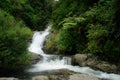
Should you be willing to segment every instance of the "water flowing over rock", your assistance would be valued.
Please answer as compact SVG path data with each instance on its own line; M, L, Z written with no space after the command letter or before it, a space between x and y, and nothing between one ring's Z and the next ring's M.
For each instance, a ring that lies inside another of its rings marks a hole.
M86 66L92 67L93 69L100 70L105 72L118 73L120 72L119 69L120 68L115 65L108 62L104 61L101 60L96 57L89 54L77 54L73 56L72 59L72 63L73 65Z
M29 48L27 49L31 52L39 54L43 56L43 59L37 63L32 65L32 67L27 70L27 72L32 73L38 73L46 71L49 71L47 72L60 69L68 69L68 70L80 73L86 74L84 79L82 80L88 79L90 75L91 77L93 76L94 77L102 78L114 80L120 80L120 75L115 74L111 74L100 71L97 71L92 69L88 67L72 66L70 62L71 60L70 58L57 55L49 55L45 54L43 50L42 51L43 45L47 35L49 35L50 25L45 31L35 32L33 36L32 42ZM82 55L82 58L81 56L77 59L81 58L80 61L80 63L79 64L83 66L84 64L81 63L85 61L86 61L87 57L87 56ZM55 79L62 80L60 77L63 75L65 74L63 74L59 76ZM85 75L79 75L77 76L81 76L81 80L84 76ZM71 80L74 78L70 77ZM46 79L48 78L43 77ZM97 78L94 79L98 80ZM89 75L88 77L86 76ZM83 61L82 59L83 57ZM74 76L76 76L75 74ZM51 78L53 78L52 76ZM65 80L64 78L63 80ZM68 80L67 78L66 80ZM91 79L92 80L92 78Z

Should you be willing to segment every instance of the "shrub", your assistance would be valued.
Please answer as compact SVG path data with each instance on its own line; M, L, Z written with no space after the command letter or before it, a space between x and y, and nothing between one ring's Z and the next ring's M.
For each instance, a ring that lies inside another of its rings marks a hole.
M0 33L1 31L0 38L0 67L11 67L9 68L16 67L25 67L29 62L29 55L27 53L28 41L30 38L32 33L30 29L25 26L22 21L15 21L14 17L13 17L7 13L1 10L0 13L0 24L1 22L0 29Z

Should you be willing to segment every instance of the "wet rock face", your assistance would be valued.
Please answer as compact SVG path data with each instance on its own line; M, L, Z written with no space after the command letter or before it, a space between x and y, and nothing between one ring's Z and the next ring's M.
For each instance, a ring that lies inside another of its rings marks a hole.
M87 60L88 56L84 54L78 54L74 55L72 59L72 63L73 65L77 65L78 64L80 66L85 66L86 65L85 61Z
M87 75L83 74L74 74L70 76L69 79L70 80L101 80L99 79L98 78Z
M20 79L14 78L0 78L0 80L18 80Z
M91 76L88 75L75 72L65 69L59 69L61 70L56 70L52 73L47 75L41 76L36 76L31 79L33 80L101 80L101 79Z
M50 79L46 76L35 76L37 77L33 77L32 80L48 80Z
M33 53L29 53L31 57L30 58L32 64L34 64L43 59L43 58L44 57L39 54Z
M23 79L11 78L13 77L9 78L5 78L7 77L1 78L0 79L1 80L101 80L99 79L98 78L83 74L71 71L67 69L58 69L60 70L55 70L51 73L46 75L37 75L32 77L28 79Z
M84 66L88 66L94 69L99 70L106 72L116 73L120 73L120 71L119 66L118 66L114 64L108 63L110 62L103 61L96 57L89 54L77 54L73 56L72 59L72 64L75 65Z
M95 69L98 69L102 71L107 72L118 73L120 72L117 72L118 69L116 65L103 61L96 60L90 61L89 60L85 63L88 63L86 65Z
M95 77L83 74L80 74L76 73L78 74L67 75L61 74L63 75L56 75L42 76L37 76L32 78L32 80L102 80Z
M68 75L50 75L49 78L49 80L68 80Z
M53 72L47 75L42 76L40 75L41 76L36 76L32 77L32 79L30 80L68 80L69 75L74 74L74 72L67 69L61 69L57 70L53 70Z

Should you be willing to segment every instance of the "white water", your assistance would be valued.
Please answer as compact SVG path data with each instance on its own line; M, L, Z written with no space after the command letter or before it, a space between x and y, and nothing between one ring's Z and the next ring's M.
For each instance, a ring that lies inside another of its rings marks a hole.
M103 78L113 80L120 80L120 75L114 74L110 74L100 71L96 71L88 67L86 67L72 66L70 63L70 58L66 57L63 57L62 60L59 56L53 55L49 55L45 54L43 50L42 51L44 41L45 41L47 35L49 35L50 26L48 26L48 27L45 31L35 32L33 36L32 42L29 48L28 49L29 51L34 53L39 54L43 56L43 61L41 61L36 64L32 65L32 68L29 69L28 72L38 72L50 70L62 69L66 68L65 69L73 70L72 71L83 73L86 74L100 78Z
M43 44L47 35L49 34L50 26L48 26L48 28L44 31L39 31L41 32L36 31L33 36L32 41L32 43L28 49L29 51L37 54L41 54L43 56L48 56L45 54L44 53L42 49L43 48Z

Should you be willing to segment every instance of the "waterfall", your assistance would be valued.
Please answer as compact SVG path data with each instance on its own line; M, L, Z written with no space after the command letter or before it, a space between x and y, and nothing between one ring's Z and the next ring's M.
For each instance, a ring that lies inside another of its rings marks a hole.
M46 31L40 31L38 32L36 31L33 36L31 45L30 46L28 49L29 51L34 53L42 55L44 57L43 60L33 65L32 64L32 68L28 69L28 72L40 72L49 70L64 69L68 69L73 71L82 73L86 74L100 78L103 78L113 80L120 80L120 75L115 74L111 74L100 71L96 71L88 67L84 67L74 66L71 65L71 58L69 57L63 57L61 58L60 56L56 55L49 55L45 54L43 50L42 51L44 41L45 41L47 35L49 35L50 26L49 25L47 29L44 30Z
M43 52L42 47L43 49L43 44L47 35L49 34L50 27L49 25L47 29L44 30L46 31L38 31L40 32L37 31L35 32L32 39L32 43L28 49L29 51L37 54L41 54L43 56L48 56Z

